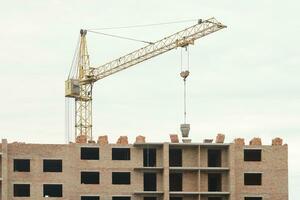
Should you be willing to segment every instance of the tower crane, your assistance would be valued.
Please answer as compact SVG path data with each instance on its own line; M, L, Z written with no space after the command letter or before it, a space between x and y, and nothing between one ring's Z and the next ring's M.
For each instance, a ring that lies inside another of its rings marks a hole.
M206 20L198 20L197 24L189 27L155 42L147 45L123 56L99 66L91 66L88 53L86 36L88 31L81 29L80 32L80 41L76 57L74 75L69 77L65 82L65 97L75 99L75 138L83 136L88 140L92 140L92 92L94 83L106 77L138 64L149 59L180 47L186 47L193 44L198 39L227 27L213 17Z

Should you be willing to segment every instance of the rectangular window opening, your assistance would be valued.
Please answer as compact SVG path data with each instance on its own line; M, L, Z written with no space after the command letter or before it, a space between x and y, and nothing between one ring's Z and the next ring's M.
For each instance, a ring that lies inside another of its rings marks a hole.
M130 172L112 172L112 184L130 184Z
M30 184L14 184L13 188L14 190L14 197L30 197Z
M112 148L112 160L130 160L130 148Z
M62 172L62 160L43 160L43 172Z
M157 189L157 177L156 173L144 173L144 191L156 191Z
M208 197L208 199L206 200L224 200L224 198L222 197Z
M30 159L14 159L14 172L30 172Z
M245 149L244 152L244 161L261 161L261 150L253 149Z
M112 196L112 200L130 200L131 198L132 197L124 196L119 196L115 197L117 196L113 197Z
M98 196L81 196L81 200L100 200L100 197Z
M213 191L213 192L217 191L221 191L222 189L222 174L218 173L208 173L208 191Z
M244 176L244 185L262 185L262 174L260 173L245 173Z
M147 148L143 149L143 166L146 167L155 167L156 165L156 149L154 148Z
M245 197L244 200L262 200L262 197Z
M182 173L170 173L169 178L169 190L172 191L182 191Z
M100 182L100 173L98 172L81 172L81 184L99 184Z
M81 147L81 160L99 160L99 148L95 147Z
M181 167L182 165L182 149L170 149L169 152L169 166L174 167Z
M222 156L222 151L219 149L208 149L207 154L208 152L208 157L207 155L208 161L208 167L221 167L222 158L221 154Z
M43 187L43 197L63 197L63 185L61 184L44 184Z
M144 197L144 200L157 200L157 197L152 197L148 196L150 197L146 196L148 197Z
M170 197L170 200L183 200L183 197Z

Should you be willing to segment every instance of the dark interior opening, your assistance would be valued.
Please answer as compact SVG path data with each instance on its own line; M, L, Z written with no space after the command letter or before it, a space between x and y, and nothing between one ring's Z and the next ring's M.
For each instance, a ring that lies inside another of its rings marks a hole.
M170 197L170 200L183 200L183 197Z
M244 152L244 161L261 161L261 150L253 149L245 149Z
M221 154L222 153L220 149L208 149L208 167L221 167L221 166L222 159Z
M262 174L260 173L245 173L244 176L244 185L261 185L262 183Z
M112 148L112 160L130 160L130 148Z
M130 184L130 172L112 172L112 184Z
M99 148L91 147L82 147L81 150L81 160L99 160Z
M143 149L143 166L146 167L155 167L156 165L156 149L154 148L147 148Z
M62 172L62 160L43 160L43 172Z
M222 187L222 177L220 173L209 173L208 176L208 191L221 191Z
M169 152L169 166L175 167L178 166L178 167L182 166L182 149L170 149Z
M132 198L130 197L125 197L119 196L117 197L112 197L112 200L129 200Z
M157 189L157 177L156 173L144 173L144 191L156 191Z
M169 186L170 191L182 191L182 173L170 173L169 178Z
M100 173L98 172L81 172L81 184L99 184L100 180Z
M62 197L62 186L63 188L62 184L44 184L43 187L43 196L46 197Z
M144 197L144 200L157 200L157 197Z
M30 184L14 184L14 197L30 197Z
M30 160L28 159L14 159L14 171L17 172L30 172Z
M81 200L100 200L100 197L98 196L81 196Z
M221 197L208 197L208 200L223 200L225 198Z
M245 197L244 200L262 200L262 197Z

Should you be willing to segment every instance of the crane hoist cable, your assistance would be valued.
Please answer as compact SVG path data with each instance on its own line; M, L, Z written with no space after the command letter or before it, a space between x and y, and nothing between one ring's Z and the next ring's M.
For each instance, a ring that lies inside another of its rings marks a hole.
M187 124L187 105L186 101L187 91L187 77L188 77L190 73L189 68L189 46L185 46L181 48L181 70L180 75L183 79L184 85L183 84L184 89L183 94L183 102L184 118L184 122L180 127L182 134L183 137L188 137L189 132L190 128L190 124ZM183 55L185 52L185 56ZM184 64L184 60L185 58L185 62Z

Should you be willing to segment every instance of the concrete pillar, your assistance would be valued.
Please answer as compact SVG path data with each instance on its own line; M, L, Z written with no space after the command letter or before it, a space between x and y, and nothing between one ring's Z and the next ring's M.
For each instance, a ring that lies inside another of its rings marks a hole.
M164 143L163 146L163 169L164 167L163 174L163 191L164 193L163 200L169 200L169 145L168 143Z
M2 139L2 149L1 151L2 155L1 154L2 162L2 167L1 165L2 171L2 200L8 200L8 158L7 141L6 139Z

